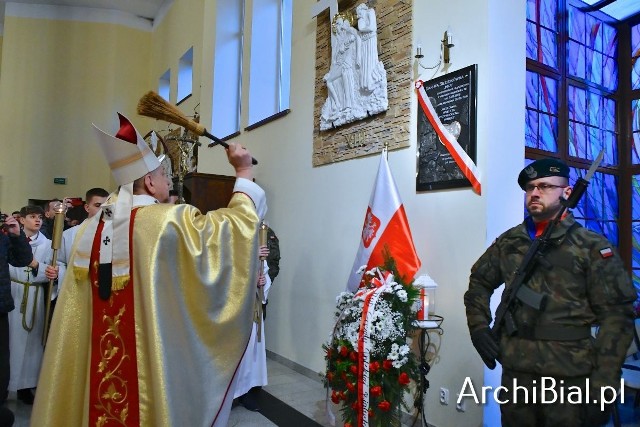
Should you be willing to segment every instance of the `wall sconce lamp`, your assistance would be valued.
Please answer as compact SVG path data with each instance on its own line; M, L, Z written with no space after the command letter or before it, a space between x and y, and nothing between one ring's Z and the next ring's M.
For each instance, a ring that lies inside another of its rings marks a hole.
M450 29L447 29L444 33L443 38L441 41L441 48L440 57L438 61L435 65L430 67L422 64L421 61L424 56L422 52L422 46L418 41L416 48L416 53L415 57L417 60L419 66L425 69L437 69L443 62L445 65L450 64L450 50L454 45L453 40Z

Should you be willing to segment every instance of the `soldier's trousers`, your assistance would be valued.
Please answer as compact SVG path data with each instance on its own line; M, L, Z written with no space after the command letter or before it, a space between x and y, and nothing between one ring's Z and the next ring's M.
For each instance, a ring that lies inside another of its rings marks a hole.
M582 427L585 422L585 406L583 401L578 402L580 393L585 396L586 377L548 377L504 369L502 376L502 388L499 394L502 422L502 427Z

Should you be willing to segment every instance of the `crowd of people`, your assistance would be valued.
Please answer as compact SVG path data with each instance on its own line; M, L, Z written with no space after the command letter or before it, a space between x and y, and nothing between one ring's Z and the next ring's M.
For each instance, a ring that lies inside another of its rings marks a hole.
M112 421L127 425L226 425L232 404L241 404L250 410L260 410L256 392L267 383L264 325L269 288L279 271L278 237L264 225L267 197L255 182L251 154L239 144L230 144L226 153L237 177L229 207L207 212L176 201L171 178L127 117L120 116L120 128L114 137L96 128L99 142L118 187L113 193L99 187L87 190L80 215L77 201L53 199L43 207L28 205L4 217L0 241L0 427L13 425L13 413L3 404L12 390L22 402L33 405L31 425L104 425ZM567 165L556 159L541 159L524 168L517 179L526 196L527 219L500 236L472 267L469 287L464 297L471 340L488 369L502 363L502 425L550 425L552 419L568 426L599 426L608 420L612 407L589 401L586 405L532 403L507 396L511 387L527 396L536 396L545 377L580 390L615 387L632 333L634 288L614 247L603 237L580 226L566 206L573 191ZM491 294L506 282L508 288L533 242L549 238L536 257L537 266L526 275L525 291L509 309L509 321L492 327ZM62 233L54 220L59 202L68 208ZM64 389L65 406L42 396L54 396ZM52 239L61 243L53 250ZM545 303L533 304L538 296Z
M225 425L233 400L254 411L259 409L250 392L266 384L266 359L263 322L268 288L273 276L265 260L276 236L272 233L268 246L258 242L258 229L266 212L265 192L254 182L252 156L244 147L231 143L226 154L237 175L230 207L204 213L189 204L177 204L171 178L128 119L120 115L120 128L114 137L96 128L98 140L118 187L113 193L99 187L88 190L81 205L77 198L52 199L42 206L28 205L6 216L0 241L0 404L5 403L9 392L15 392L20 401L33 406L31 421L32 425L65 425L98 424L113 420L124 421L126 425ZM5 405L0 405L0 427L13 425L14 416ZM65 389L65 408L39 396L53 396ZM67 209L61 234L55 218L59 203ZM178 374L168 366L186 365L193 367L191 375ZM232 246L224 244L231 235L235 242ZM228 295L222 303L217 295ZM254 375L256 367L260 367L260 375ZM116 399L118 393L128 399ZM261 318L255 316L258 307Z

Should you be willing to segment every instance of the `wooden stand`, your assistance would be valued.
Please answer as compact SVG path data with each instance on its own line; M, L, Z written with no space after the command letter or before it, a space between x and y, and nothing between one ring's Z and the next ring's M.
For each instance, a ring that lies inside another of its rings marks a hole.
M198 208L203 213L223 207L227 207L232 195L236 178L232 176L200 173L189 173L184 177L183 188L183 195L186 202Z

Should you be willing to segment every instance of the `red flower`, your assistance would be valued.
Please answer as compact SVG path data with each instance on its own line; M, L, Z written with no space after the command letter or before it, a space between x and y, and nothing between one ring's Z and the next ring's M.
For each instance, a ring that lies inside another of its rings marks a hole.
M332 352L332 348L327 348L326 353L326 354L327 359L330 359L332 355L333 351Z
M406 372L402 372L399 376L398 378L398 382L402 385L408 385L410 382L411 381L409 376Z
M351 392L354 392L356 387L355 386L353 383L349 382L347 382L346 385L347 389Z
M369 366L370 372L373 374L377 373L380 368L380 365L378 361L373 361L375 362L371 362Z
M334 377L334 373L332 372L328 372L326 376L328 381L331 382L333 381Z
M344 427L353 427L353 426L350 422L346 422L345 424L344 422Z
M354 351L351 351L349 355L350 359L353 361L357 361L358 355L358 353Z
M347 399L347 395L342 391L341 391L337 394L340 396L338 396L340 400L342 400L346 401Z
M380 386L375 386L371 388L370 391L371 396L376 397L380 396L382 393L382 387Z
M368 413L369 418L374 418L375 416L375 414L373 410L371 408L370 410L369 408Z
M346 372L343 371L341 374L341 378L344 382L345 381L347 380L347 376Z
M388 371L392 369L393 367L392 361L390 360L384 360L383 363L383 369L386 371Z
M334 390L331 395L331 399L333 403L337 404L341 401L340 400L338 393Z
M356 401L351 404L351 408L353 411L357 411L358 409L358 402Z
M350 371L355 375L357 375L358 371L358 366L356 365L351 365L350 367Z
M386 400L384 400L377 404L379 409L385 412L389 411L391 407L391 403Z
M348 354L348 348L345 346L341 346L340 350L340 354L342 357L346 357Z

